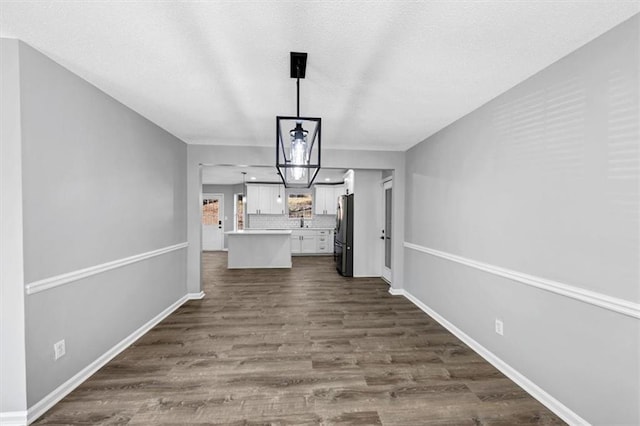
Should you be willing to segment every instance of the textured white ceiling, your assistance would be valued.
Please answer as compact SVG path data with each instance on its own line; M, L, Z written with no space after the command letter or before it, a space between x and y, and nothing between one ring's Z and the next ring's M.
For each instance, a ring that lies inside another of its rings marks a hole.
M307 78L301 82L301 114L323 117L323 146L332 148L405 150L626 19L640 11L639 1L521 1L277 1L21 1L0 3L0 35L23 40L188 143L269 146L275 143L275 115L295 115L295 81L289 78L289 51L309 52Z

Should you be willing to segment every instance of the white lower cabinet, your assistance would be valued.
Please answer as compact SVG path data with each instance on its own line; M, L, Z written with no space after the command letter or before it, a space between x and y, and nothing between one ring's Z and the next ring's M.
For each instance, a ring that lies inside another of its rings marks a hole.
M310 254L316 252L316 236L314 235L303 235L301 241L301 252L304 253Z
M317 253L326 253L330 254L333 253L333 231L329 230L323 230L318 232L316 244L316 249Z
M300 230L293 230L291 237L291 254L328 254L333 253L333 230L320 230L302 229Z
M301 239L300 235L291 234L291 253L293 254L297 254L301 253Z
M314 254L316 251L316 237L315 232L303 231L293 231L291 238L291 250L292 254L298 254L302 253L307 254Z

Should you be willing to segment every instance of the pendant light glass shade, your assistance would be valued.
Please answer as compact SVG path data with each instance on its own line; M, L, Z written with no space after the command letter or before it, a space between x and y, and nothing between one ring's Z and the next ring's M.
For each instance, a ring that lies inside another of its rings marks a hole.
M279 117L277 119L277 143L276 166L285 186L288 187L309 188L313 182L320 168L321 118L299 117Z
M291 139L291 154L292 164L295 166L303 166L306 164L308 156L308 149L307 138L308 132L302 128L302 124L299 120L296 124L296 128L290 131ZM294 180L300 180L306 177L306 169L303 167L293 167L292 172Z

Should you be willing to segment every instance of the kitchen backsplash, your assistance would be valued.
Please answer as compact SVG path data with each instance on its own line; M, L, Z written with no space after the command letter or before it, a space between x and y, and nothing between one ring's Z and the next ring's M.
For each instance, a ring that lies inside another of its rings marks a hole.
M249 215L248 227L252 229L289 229L300 228L300 219L291 219L286 216L280 215ZM314 228L325 228L332 229L335 227L336 217L335 215L317 215L310 219L305 219L304 223L305 227Z

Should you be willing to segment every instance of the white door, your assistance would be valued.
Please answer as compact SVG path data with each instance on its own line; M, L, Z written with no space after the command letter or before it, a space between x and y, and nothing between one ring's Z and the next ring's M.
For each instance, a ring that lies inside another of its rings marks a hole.
M382 276L384 279L390 283L392 282L391 261L392 237L392 181L390 180L383 183L383 194L382 198L383 202L382 210L383 214L383 228L381 238L383 241Z
M223 204L224 198L223 194L203 194L203 199L201 216L202 220L202 250L215 251L223 250L224 238L224 208Z

